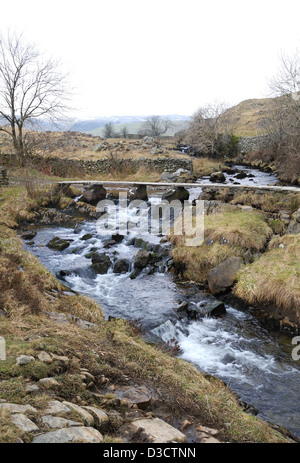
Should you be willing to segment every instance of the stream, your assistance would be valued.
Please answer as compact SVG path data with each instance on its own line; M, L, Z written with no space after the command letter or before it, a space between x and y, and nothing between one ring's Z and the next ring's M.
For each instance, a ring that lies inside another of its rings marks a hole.
M193 285L188 286L176 282L172 274L166 271L162 261L154 273L146 267L134 280L129 277L134 269L134 260L139 248L133 245L132 238L139 238L138 229L133 230L119 243L106 247L109 237L101 236L97 231L95 221L88 220L76 227L51 227L39 228L33 244L24 246L28 250L38 257L42 264L54 274L61 277L63 271L63 282L74 291L87 295L99 302L106 316L139 320L148 338L177 344L180 350L178 356L192 363L202 371L220 378L244 401L258 410L258 416L265 420L283 426L300 439L300 361L294 361L291 355L293 347L290 338L278 333L268 331L259 324L250 309L244 312L226 303L226 314L220 318L205 317L199 320L179 319L175 309L187 296L192 298L192 303L201 305L206 296ZM112 259L125 259L130 263L127 273L117 274L113 272L113 264L106 274L96 274L91 269L91 259L85 255L93 251L106 252ZM47 243L55 236L71 241L69 247L60 252L47 248ZM170 243L166 242L160 243L162 237L149 235L145 238L149 246L159 246L166 251L170 250ZM201 191L201 186L190 189L190 201L198 197ZM160 202L160 195L156 192L149 199L149 206ZM91 233L90 239L81 239ZM124 216L122 220L126 221L129 218ZM261 184L261 178L256 180Z

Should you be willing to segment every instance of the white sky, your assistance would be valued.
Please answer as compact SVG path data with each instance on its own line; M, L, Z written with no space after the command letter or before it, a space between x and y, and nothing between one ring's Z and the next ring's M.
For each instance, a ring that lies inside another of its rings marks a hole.
M269 96L268 81L277 71L280 52L294 53L300 46L300 0L205 0L52 0L48 2L39 0L16 0L12 2L1 2L0 23L1 32L8 30L24 34L25 38L36 43L41 50L62 61L66 70L70 72L72 85L75 90L73 105L79 108L75 115L82 118L106 115L192 114L200 106L217 100L233 105L245 99Z

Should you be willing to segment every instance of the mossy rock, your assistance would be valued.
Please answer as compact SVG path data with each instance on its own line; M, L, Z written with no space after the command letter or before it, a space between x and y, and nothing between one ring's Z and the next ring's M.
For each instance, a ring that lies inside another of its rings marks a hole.
M58 237L56 237L49 241L49 242L47 245L48 248L53 249L58 251L62 251L68 247L70 246L70 241L65 240Z

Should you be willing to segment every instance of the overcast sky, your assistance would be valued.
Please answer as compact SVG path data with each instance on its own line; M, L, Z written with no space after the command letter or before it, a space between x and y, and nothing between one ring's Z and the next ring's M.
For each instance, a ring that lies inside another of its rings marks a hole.
M233 105L245 99L269 96L268 81L276 72L281 52L294 53L300 46L300 0L238 0L79 0L53 0L49 2L34 0L15 0L11 2L1 2L0 29L4 33L7 29L19 33L23 32L26 39L37 44L41 50L62 61L65 69L70 72L70 79L75 91L73 105L78 108L75 116L84 117L119 115L182 114L191 115L200 106L213 101L220 101Z

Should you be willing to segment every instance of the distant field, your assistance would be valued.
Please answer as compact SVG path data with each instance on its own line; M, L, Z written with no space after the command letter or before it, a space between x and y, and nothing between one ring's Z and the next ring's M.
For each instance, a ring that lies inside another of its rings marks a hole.
M118 124L114 124L114 128L116 133L120 133L126 126L129 134L137 134L141 128L144 122L128 122L130 123ZM172 121L172 127L168 129L164 136L174 136L175 133L180 131L186 129L188 125L188 121ZM95 129L89 130L85 132L94 136L102 136L103 138L104 132L104 127L100 127Z

